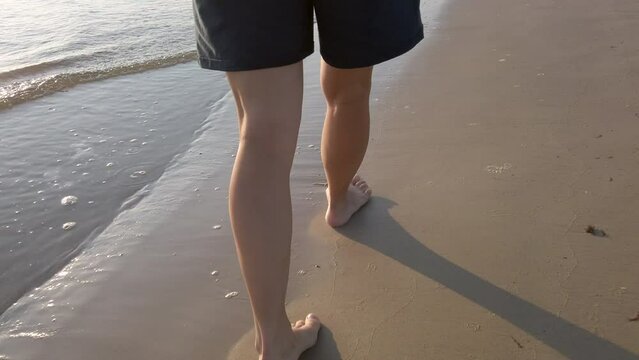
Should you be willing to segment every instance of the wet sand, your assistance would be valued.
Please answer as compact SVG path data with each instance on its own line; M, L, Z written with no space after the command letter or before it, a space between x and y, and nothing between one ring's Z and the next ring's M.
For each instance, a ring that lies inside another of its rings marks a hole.
M639 359L639 322L629 320L639 312L638 250L639 176L639 99L638 3L629 0L535 1L486 0L480 3L453 1L436 23L429 24L430 39L405 58L378 68L373 99L372 140L361 172L374 187L375 197L349 224L335 232L323 223L324 198L317 146L323 108L315 73L310 72L306 90L305 120L293 177L295 224L288 310L293 320L314 310L325 323L318 346L304 355L302 359ZM55 333L42 337L17 336L0 339L0 353L11 359L226 359L253 359L250 310L234 253L224 202L230 160L214 167L189 168L182 183L163 185L187 194L171 212L142 203L132 210L150 215L137 222L114 222L126 231L124 255L115 257L92 272L90 252L78 258L91 282L79 290L62 292L57 298L70 307L57 317ZM24 323L49 317L45 304L22 317ZM233 107L222 106L216 116L233 119ZM595 236L585 231L590 224L604 230L607 236ZM239 291L237 298L224 298L231 291ZM316 58L310 58L306 66L316 65Z
M430 42L413 53L381 102L375 106L371 145L362 169L374 189L375 199L347 226L337 231L328 229L317 215L311 226L312 239L334 243L329 270L318 275L306 298L296 298L289 308L298 318L311 308L321 316L325 324L318 348L308 352L304 359L639 359L639 323L632 320L639 310L638 224L635 218L639 210L639 96L638 4L631 1L546 1L536 2L492 0L483 2L453 2L437 24ZM233 359L249 359L251 336L247 336ZM602 237L586 232L592 225L608 234Z

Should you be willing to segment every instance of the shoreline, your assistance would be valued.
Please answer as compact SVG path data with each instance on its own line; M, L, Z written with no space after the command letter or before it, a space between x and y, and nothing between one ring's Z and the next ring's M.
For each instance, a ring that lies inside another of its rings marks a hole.
M37 206L24 206L28 212L40 211L49 212L43 224L38 217L23 215L24 219L6 218L3 224L9 238L3 245L7 255L5 266L5 277L26 279L20 283L6 282L2 288L8 295L2 300L7 305L2 308L2 312L22 295L26 294L37 285L45 283L71 259L81 252L85 245L91 245L91 241L104 230L118 213L133 205L149 192L144 189L139 189L141 196L129 192L124 203L120 204L123 190L114 196L104 200L99 190L95 194L90 191L93 185L105 189L105 181L109 183L115 179L121 190L127 188L131 184L122 182L122 173L134 165L127 160L120 164L107 154L100 153L107 146L113 146L112 152L126 149L126 145L106 144L109 140L117 142L123 134L113 134L109 120L117 120L116 128L126 123L140 122L139 118L146 118L143 122L154 122L159 125L154 117L162 118L173 117L177 120L183 116L191 118L204 118L202 108L219 97L226 84L213 84L214 99L210 99L211 94L197 94L177 105L188 104L184 114L177 113L169 107L181 97L186 96L185 92L191 92L206 81L219 82L221 73L209 72L200 76L193 73L202 70L192 64L179 65L168 68L164 67L126 76L118 76L109 79L80 84L76 87L6 109L0 113L9 122L6 126L15 128L15 132L9 132L8 137L19 138L32 132L43 132L44 128L54 137L47 142L57 142L55 150L51 144L46 148L33 144L37 151L48 151L55 154L59 158L48 159L42 156L34 160L23 158L25 162L38 161L38 166L32 169L30 176L40 177L39 170L43 173L46 181L30 179L31 188L21 189L10 186L2 191L15 194L14 198L9 197L5 209L8 213L16 210L11 208L17 206L18 212L23 213L25 209L20 207L20 201L35 191L33 186L50 186L36 192L43 196L32 199ZM69 188L69 191L79 192L82 204L66 210L60 209L54 198L68 195L59 193L61 188ZM437 0L422 2L424 23L431 24L445 2ZM78 209L87 216L77 219L80 229L68 233L57 231L64 221L68 221L67 216L78 217ZM153 170L145 169L133 169L146 171L139 183L147 178L148 186L152 186L164 170L163 166L153 166ZM153 87L170 87L172 82L185 81L184 76L193 78L198 77L181 92L177 88L162 93ZM91 164L97 155L98 161L104 160L116 165L105 179L104 170ZM56 189L59 174L73 174L92 175L82 178L64 178L62 187ZM164 164L161 160L147 154L143 160L137 155L135 161L147 161L142 166L150 166L156 162ZM119 141L120 144L142 137L146 138L150 135L137 132L129 126L131 138ZM49 249L54 246L54 251L47 251L38 255L37 267L31 268L31 255L41 249ZM65 127L69 128L70 135L76 136L71 143L60 141ZM5 155L15 163L20 159L19 150L10 151ZM142 146L147 145L146 141L127 150L127 155L143 151ZM26 255L15 259L22 259L24 266L16 263L10 254L16 251ZM30 118L30 123L37 124L30 127L21 126L15 119ZM103 175L102 184L86 184ZM45 161L56 161L59 166L43 165ZM166 140L165 134L156 132L155 138ZM67 160L75 162L76 158L85 164L66 164ZM74 168L68 169L75 165L84 166L81 173ZM99 120L79 121L88 116ZM179 130L188 132L193 123ZM310 60L315 63L319 60L316 53ZM66 160L69 149L73 149L74 153ZM119 93L120 89L129 93L128 97ZM22 144L12 144L17 149L23 149ZM28 231L29 235L22 239L20 234ZM11 223L19 220L24 221L17 226ZM12 183L14 179L10 177L4 183ZM86 198L93 198L88 204L84 204ZM58 257L55 263L50 263L52 257ZM48 266L41 272L42 264ZM153 114L151 119L147 119L148 114ZM183 137L174 141L185 141ZM174 153L178 158L182 153ZM106 211L112 216L105 216ZM158 129L147 129L154 132ZM16 183L23 179L17 178ZM40 229L40 225L46 228Z

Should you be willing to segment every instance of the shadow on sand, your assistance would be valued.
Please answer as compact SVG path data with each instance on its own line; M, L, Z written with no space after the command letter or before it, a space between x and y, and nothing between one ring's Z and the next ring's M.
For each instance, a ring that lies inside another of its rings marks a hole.
M317 345L303 353L299 360L341 360L342 357L338 349L332 333L330 329L325 326L323 326L320 331L318 339Z
M390 258L439 283L467 299L506 320L570 359L638 360L639 356L614 344L492 284L444 258L423 245L390 216L389 210L397 204L388 199L376 196L348 225L338 229L339 233L372 249ZM331 351L335 346L330 334L328 340L325 335L320 340L317 352L328 351L320 356L309 351L309 356L301 359L341 359L337 350Z

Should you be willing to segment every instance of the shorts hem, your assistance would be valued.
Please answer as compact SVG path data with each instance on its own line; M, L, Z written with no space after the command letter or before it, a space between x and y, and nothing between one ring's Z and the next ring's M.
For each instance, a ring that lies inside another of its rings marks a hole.
M290 65L303 60L314 52L314 47L312 47L296 56L288 59L282 59L272 60L258 63L238 62L239 61L212 59L205 57L199 57L198 62L201 68L211 70L215 70L228 72L245 71L279 67Z
M373 56L369 59L352 62L345 62L335 61L335 59L330 56L326 56L325 52L321 53L322 57L326 63L336 68L346 69L350 69L368 67L380 64L400 56L408 52L424 39L424 34L423 27L421 27L419 32L414 36L410 38L410 40L403 43L399 46L394 47L389 50L384 51L384 53L377 56Z

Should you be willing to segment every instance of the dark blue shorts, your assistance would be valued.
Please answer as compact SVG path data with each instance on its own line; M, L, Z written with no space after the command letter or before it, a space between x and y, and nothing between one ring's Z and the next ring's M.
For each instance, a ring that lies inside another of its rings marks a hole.
M199 62L203 68L226 71L242 71L282 66L296 63L312 53L314 49L313 26L313 11L315 11L319 32L321 55L328 64L338 68L354 68L372 66L401 55L415 46L424 37L419 6L420 0L193 0L196 27Z

